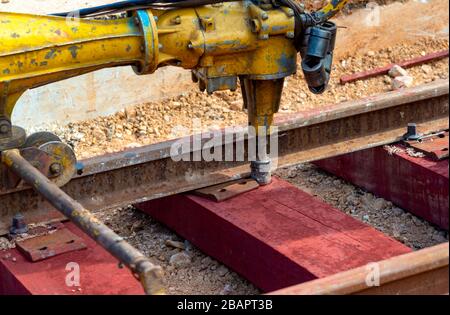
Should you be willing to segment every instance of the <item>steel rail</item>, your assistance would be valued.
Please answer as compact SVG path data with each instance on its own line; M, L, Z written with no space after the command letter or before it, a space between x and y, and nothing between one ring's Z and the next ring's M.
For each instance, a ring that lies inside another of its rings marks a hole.
M78 226L82 230L132 271L139 278L146 294L163 294L164 290L162 282L162 268L153 264L149 259L100 221L89 211L65 193L45 176L37 169L21 156L19 150L15 149L1 152L1 161L19 176L44 198L50 202L53 206Z
M398 295L415 294L413 295L445 294L449 293L449 242L417 251L349 270L331 276L282 289L269 293L269 295L346 295L352 294L361 295Z
M447 129L449 124L448 111L448 100L449 84L448 80L439 80L422 86L372 96L364 99L342 103L314 110L281 116L277 118L279 150L277 166L282 167L321 159L394 142L400 140L405 132L407 124L411 122L417 123L419 131L426 132ZM87 159L80 162L84 171L62 188L69 195L89 210L95 210L123 206L226 182L248 176L250 170L248 161L175 161L171 158L170 151L173 144L181 141L192 142L194 136L191 136ZM52 206L31 189L22 188L11 191L0 191L0 235L7 231L12 216L18 212L23 213L28 221L36 221L51 216ZM211 137L204 137L202 143L209 141ZM243 142L233 140L236 147Z

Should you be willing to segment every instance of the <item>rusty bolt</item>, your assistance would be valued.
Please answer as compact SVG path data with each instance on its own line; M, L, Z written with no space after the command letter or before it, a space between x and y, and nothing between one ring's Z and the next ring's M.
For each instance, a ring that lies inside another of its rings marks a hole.
M50 172L54 175L60 174L62 170L62 167L60 163L56 163L56 162L51 164L49 170L50 168Z
M177 17L174 17L171 21L172 24L181 24L181 20L180 16L175 16Z
M286 33L286 37L290 39L293 39L295 36L294 32L290 31Z
M407 132L405 136L406 140L419 140L421 136L420 132L419 134L418 132L416 123L408 123L407 126Z
M15 214L12 220L12 224L10 229L10 233L14 235L26 233L28 232L28 227L24 219L24 217L22 214L18 213L19 214Z
M2 120L1 122L0 120L0 134L5 134L9 132L10 130L10 125L6 120Z

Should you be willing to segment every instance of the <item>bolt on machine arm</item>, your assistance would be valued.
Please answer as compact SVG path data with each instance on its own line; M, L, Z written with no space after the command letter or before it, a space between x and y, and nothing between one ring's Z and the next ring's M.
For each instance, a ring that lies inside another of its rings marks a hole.
M199 84L199 88L210 93L220 90L237 90L239 78L249 123L259 134L257 141L269 134L274 115L278 110L285 77L295 74L297 67L297 53L300 52L305 79L312 93L320 93L324 91L330 76L336 30L335 24L328 21L348 0L331 0L323 9L316 12L306 12L301 5L293 0L138 0L119 2L107 5L70 12L51 15L40 15L0 12L0 148L5 166L0 166L0 189L9 189L17 186L23 174L28 174L27 181L32 182L35 173L18 169L26 160L57 186L62 186L74 176L76 159L73 151L56 136L45 132L26 136L24 129L11 123L11 116L16 102L26 90L107 67L130 65L138 75L150 74L160 67L171 65L191 69L193 80ZM252 177L262 184L270 183L270 160L266 151L267 146L259 146L256 160L251 162ZM126 13L113 19L95 18L116 13ZM47 198L52 198L53 194L47 193ZM17 156L17 148L23 160Z

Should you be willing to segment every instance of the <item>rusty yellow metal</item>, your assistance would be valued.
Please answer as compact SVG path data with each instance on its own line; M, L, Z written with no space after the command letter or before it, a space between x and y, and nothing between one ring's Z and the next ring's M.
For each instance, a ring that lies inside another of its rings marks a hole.
M187 69L191 69L199 66L207 66L207 77L220 77L234 75L252 75L263 79L267 77L282 77L292 74L295 69L296 52L291 39L285 35L293 33L295 25L294 17L281 10L274 10L262 11L268 16L264 19L254 14L254 4L249 5L243 2L224 3L220 6L203 6L198 8L158 12L158 29L160 49L160 64L174 64ZM257 20L259 24L258 30L254 28L250 20Z
M0 99L0 115L10 117L16 101L22 93L31 88L75 76L101 68L129 64L137 64L142 63L142 54L141 50L142 38L140 31L135 25L132 18L109 20L90 20L37 15L0 12L0 37L2 44L0 48L0 90L4 97Z

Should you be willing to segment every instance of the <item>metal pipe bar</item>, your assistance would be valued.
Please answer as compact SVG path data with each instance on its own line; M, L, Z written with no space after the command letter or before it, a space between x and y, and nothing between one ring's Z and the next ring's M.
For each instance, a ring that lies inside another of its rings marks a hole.
M339 104L316 110L287 115L274 122L279 128L279 141L278 168L304 162L308 162L399 141L406 132L407 123L414 122L418 124L418 130L424 133L448 128L448 97L449 83L445 79L421 86L373 96L368 98ZM250 172L249 163L245 161L174 161L170 155L171 146L178 141L193 141L192 136L92 158L79 162L83 167L83 174L79 175L63 187L64 191L87 208L93 210L118 207L218 184L248 176ZM0 235L8 230L8 225L14 213L21 212L28 218L34 213L39 215L48 214L52 207L41 197L30 189L23 188L19 190L7 191L0 189ZM234 147L241 144L234 140ZM210 141L208 137L201 142Z
M404 68L408 68L414 66L416 66L433 61L439 60L445 58L449 56L449 50L445 50L436 52L427 55L414 58L409 60L401 61L397 63L393 63L385 66L369 70L359 72L342 76L340 79L340 84L344 85L345 84L359 80L367 79L381 75L387 74L391 70L393 66L397 65Z
M163 290L161 279L161 268L151 263L149 259L101 222L89 211L54 184L22 157L18 149L12 149L1 153L2 162L20 177L62 213L99 244L137 275L144 289L147 294L161 294Z
M380 294L384 295L403 294L412 294L416 295L431 294L449 294L449 242L377 262L371 269L364 266L356 268L327 277L282 289L269 293L271 295L326 295L359 294L369 295ZM379 285L368 286L367 279L376 281L370 277L370 272L378 273L379 277Z

